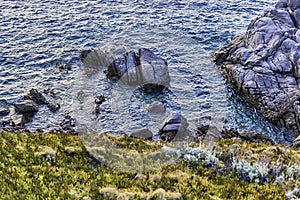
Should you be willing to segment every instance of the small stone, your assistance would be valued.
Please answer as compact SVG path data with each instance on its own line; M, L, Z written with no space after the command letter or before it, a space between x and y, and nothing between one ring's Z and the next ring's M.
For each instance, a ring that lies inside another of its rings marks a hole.
M151 140L153 136L153 134L149 129L145 128L141 128L141 129L136 130L132 132L129 136L134 138L138 138L147 139Z
M15 114L11 116L11 125L14 126L24 126L25 122L25 119L23 115L17 114Z
M164 114L166 111L166 109L163 103L155 101L156 102L153 102L147 106L147 109L150 114Z
M4 116L9 115L10 111L9 109L4 108L0 108L0 116Z
M37 112L39 108L37 104L32 100L25 100L18 102L14 103L15 108L16 112L21 113L28 113Z

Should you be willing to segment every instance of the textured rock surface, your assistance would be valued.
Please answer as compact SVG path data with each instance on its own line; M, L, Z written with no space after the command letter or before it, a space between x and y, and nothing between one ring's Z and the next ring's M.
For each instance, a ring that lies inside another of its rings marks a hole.
M0 116L5 116L9 114L10 112L10 110L6 108L0 108Z
M246 94L255 105L262 110L266 118L275 124L282 126L292 131L294 137L299 136L300 126L300 92L299 88L300 68L300 1L294 0L282 0L277 3L276 8L265 12L262 16L253 20L249 26L245 36L238 37L226 46L218 50L214 55L213 60L222 65L221 69L226 75L229 81L236 85L239 90Z
M30 113L37 112L39 108L37 104L32 100L25 100L18 102L14 103L15 108L16 112L21 113Z
M170 82L170 77L168 71L167 62L162 58L156 55L148 49L142 47L137 54L132 51L124 54L115 59L113 63L108 66L108 71L107 76L110 78L115 78L127 84L132 85L155 85L168 86Z
M172 113L174 114L170 114L163 122L159 132L161 139L165 141L169 141L169 142L176 138L177 139L182 139L190 135L190 133L187 128L188 127L188 123L186 119L179 113Z

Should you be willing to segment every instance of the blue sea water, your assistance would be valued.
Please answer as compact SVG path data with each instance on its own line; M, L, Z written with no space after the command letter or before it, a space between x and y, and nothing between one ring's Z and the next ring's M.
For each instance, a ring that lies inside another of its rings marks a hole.
M260 131L270 136L277 142L284 142L282 130L273 126L263 119L253 106L246 103L244 99L235 94L216 65L210 61L214 51L231 41L235 37L245 33L247 27L251 20L262 14L265 9L274 7L277 0L195 0L177 1L139 0L105 1L75 0L71 1L37 0L26 1L14 0L0 1L0 105L6 106L20 99L32 88L42 89L49 88L55 93L62 108L58 113L52 113L46 108L41 108L34 118L33 122L26 125L32 132L38 129L49 130L58 126L67 112L78 121L78 130L83 130L87 132L127 132L147 125L154 133L163 119L153 119L146 114L145 107L154 100L163 101L167 106L168 112L180 111L189 120L191 129L196 124L198 119L205 116L211 116L217 126L223 126L222 119L227 118L229 125L242 130L250 129ZM150 95L138 88L126 88L118 85L112 85L105 77L102 69L86 70L80 61L79 57L81 50L89 48L107 48L119 45L124 45L133 50L145 47L150 49L168 61L171 79L171 86L164 94ZM97 117L92 113L93 107L93 99L98 94L104 94L107 99L103 106L102 115ZM69 64L73 69L69 72L59 71L57 63ZM78 92L85 92L85 104L79 104L77 98Z

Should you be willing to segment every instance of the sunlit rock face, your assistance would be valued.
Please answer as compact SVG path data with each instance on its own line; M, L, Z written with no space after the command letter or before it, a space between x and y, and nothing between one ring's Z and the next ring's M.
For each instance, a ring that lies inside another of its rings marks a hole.
M298 136L300 132L300 92L299 88L300 68L300 0L282 0L277 3L275 8L267 11L261 16L252 21L248 27L246 34L238 37L229 44L215 52L213 59L217 63L222 65L221 69L226 75L229 81L236 85L238 89L248 96L255 104L259 108L263 111L266 118L275 124L282 126L293 132L293 136Z

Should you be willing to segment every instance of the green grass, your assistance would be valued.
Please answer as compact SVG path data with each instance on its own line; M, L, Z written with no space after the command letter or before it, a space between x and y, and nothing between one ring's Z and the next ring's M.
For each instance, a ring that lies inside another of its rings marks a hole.
M234 171L222 171L215 169L208 169L199 164L189 164L179 159L175 164L165 166L157 171L144 173L142 177L134 173L111 169L100 164L95 167L91 165L92 159L82 142L80 136L75 136L62 133L43 134L39 133L33 134L22 134L0 133L0 193L1 199L113 199L117 198L122 199L281 199L286 199L285 194L290 187L288 183L284 185L249 183L238 178ZM145 142L126 137L114 138L114 142L121 147L135 150L139 152L145 147L147 151L155 150L163 144ZM237 143L246 149L250 150L257 156L269 146L258 144L249 144L231 140L226 140L219 143L218 148L227 151L230 145ZM300 152L290 149L289 157L298 157ZM221 157L225 162L230 156ZM275 147L275 155L284 153L277 152Z

